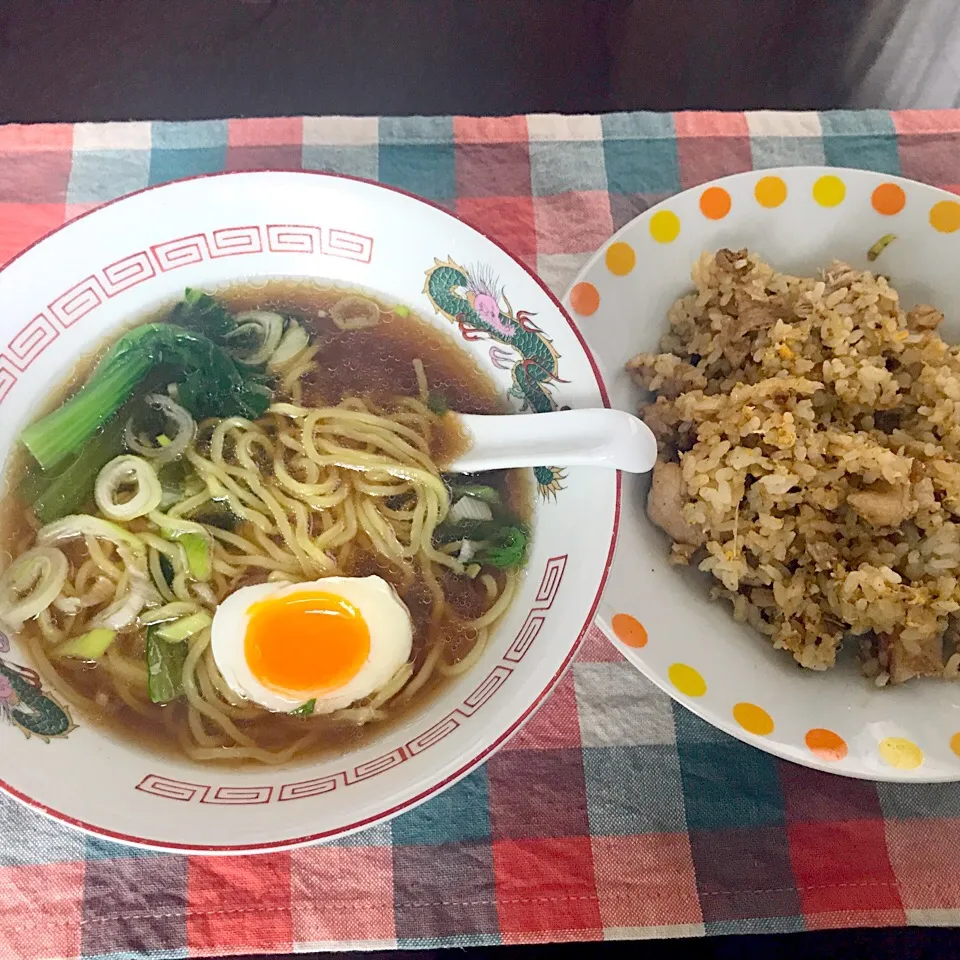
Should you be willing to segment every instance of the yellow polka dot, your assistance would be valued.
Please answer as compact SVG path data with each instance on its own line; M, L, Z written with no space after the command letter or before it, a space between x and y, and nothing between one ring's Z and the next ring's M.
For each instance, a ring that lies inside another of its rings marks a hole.
M732 712L735 719L740 726L748 732L762 736L768 736L774 730L774 722L772 718L763 708L748 702L740 702L735 705Z
M960 229L960 203L953 201L940 201L932 207L929 216L929 220L932 226L940 232L951 233Z
M950 748L955 754L960 755L960 731L959 733L954 734L950 741Z
M787 196L787 186L784 180L777 176L767 176L760 179L757 183L754 191L757 202L765 208L774 208L780 206L785 200Z
M705 680L700 673L691 666L681 663L673 663L668 670L668 678L678 691L691 697L700 697L705 693L707 688Z
M636 262L636 254L632 247L624 242L616 242L607 249L605 256L606 265L609 271L618 276L628 275L634 269Z
M839 177L832 175L821 176L813 185L813 196L816 202L825 207L833 207L842 203L845 198L846 188L844 183Z
M908 739L896 737L888 737L881 741L878 748L881 759L890 766L900 769L909 770L918 768L923 762L923 752L918 746Z
M667 210L657 212L651 217L649 225L650 233L654 240L660 243L669 243L675 240L680 232L680 221L676 214Z

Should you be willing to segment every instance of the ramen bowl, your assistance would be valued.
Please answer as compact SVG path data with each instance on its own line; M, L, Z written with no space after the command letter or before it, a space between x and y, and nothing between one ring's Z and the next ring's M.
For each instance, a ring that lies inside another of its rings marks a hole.
M197 178L156 187L111 203L66 225L30 248L0 271L0 453L8 465L22 429L83 358L123 329L179 299L186 288L216 289L283 278L361 291L409 309L472 357L518 414L532 409L607 406L606 390L591 353L559 304L535 277L494 242L440 209L412 196L371 183L321 174L248 172ZM536 710L566 668L596 608L613 552L619 508L619 476L609 470L550 468L537 473L531 544L517 595L476 663L400 720L355 746L276 766L201 763L124 738L72 703L57 677L39 669L16 634L0 636L0 786L10 794L59 820L112 839L143 846L195 852L264 851L339 836L398 814L453 784L497 749ZM517 374L532 363L550 368L535 397ZM582 524L583 505L589 505L591 524Z

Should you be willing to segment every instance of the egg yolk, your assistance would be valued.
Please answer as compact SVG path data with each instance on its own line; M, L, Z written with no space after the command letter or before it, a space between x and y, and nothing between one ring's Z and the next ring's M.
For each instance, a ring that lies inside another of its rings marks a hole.
M370 636L368 626L358 610L340 596L326 593L303 592L263 600L250 607L245 640L245 655L251 672L264 685L281 690L318 693L337 689L354 677L366 661L370 651Z

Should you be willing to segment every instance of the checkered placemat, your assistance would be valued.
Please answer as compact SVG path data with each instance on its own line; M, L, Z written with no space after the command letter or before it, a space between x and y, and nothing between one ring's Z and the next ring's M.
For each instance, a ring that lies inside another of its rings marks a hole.
M527 727L479 771L410 814L341 842L256 857L193 858L136 851L81 835L0 796L0 958L157 956L482 944L815 929L834 926L957 923L960 919L960 787L879 785L820 774L772 758L715 731L656 691L595 633L555 693ZM707 179L752 168L804 163L857 166L917 178L960 192L960 111L889 113L632 114L495 118L311 118L0 127L0 262L80 212L149 184L205 172L251 168L322 169L379 179L430 198L485 229L540 273L559 295L593 250L616 229L655 201Z

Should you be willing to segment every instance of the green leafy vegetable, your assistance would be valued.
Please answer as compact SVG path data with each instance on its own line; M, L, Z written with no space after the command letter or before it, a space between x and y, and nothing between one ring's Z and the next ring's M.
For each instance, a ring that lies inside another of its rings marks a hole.
M187 287L183 298L174 308L170 317L170 321L205 336L216 344L223 345L229 335L236 331L237 325L233 317L223 304L215 298L199 290Z
M504 526L499 529L491 540L477 550L473 558L474 562L493 566L502 569L516 568L522 566L525 560L529 537L525 528L521 526Z
M226 503L221 501L211 501L191 514L190 519L205 526L212 526L229 532L235 530L241 521L230 509Z
M432 412L438 416L444 416L450 409L449 404L445 397L439 393L432 391L428 394L427 401L427 406Z
M160 569L165 581L167 587L172 587L175 576L175 569L170 559L166 555L161 553L159 556Z
M529 536L526 527L509 518L494 519L485 521L463 520L453 523L445 523L437 528L434 539L439 544L468 540L476 543L477 549L471 558L472 562L504 569L519 567L525 562Z
M80 512L92 502L94 485L99 472L105 464L123 452L123 424L122 415L113 419L85 445L82 453L56 474L45 473L38 468L29 471L18 491L24 502L30 505L35 515L42 524L47 524L69 514Z
M313 714L316 704L316 699L314 698L307 701L300 706L290 711L290 715L301 716L308 716Z
M146 642L146 654L148 670L148 692L152 702L163 704L171 702L183 694L182 676L183 667L188 651L188 645L183 643L169 643L160 638L158 626L152 626L147 629Z
M119 339L96 368L81 390L57 410L26 428L21 435L21 440L44 470L54 469L71 454L78 453L95 433L125 402L144 377L158 365L173 368L172 380L177 382L179 402L197 418L239 416L255 419L263 414L270 402L271 392L264 374L239 367L224 350L206 337L175 324L146 324L132 330Z

